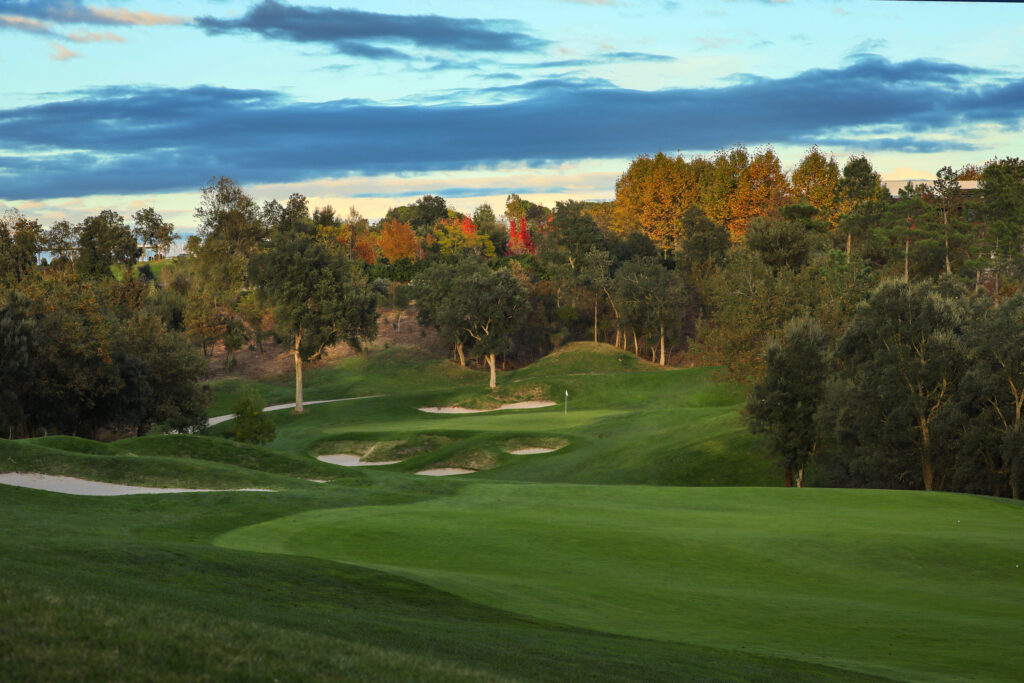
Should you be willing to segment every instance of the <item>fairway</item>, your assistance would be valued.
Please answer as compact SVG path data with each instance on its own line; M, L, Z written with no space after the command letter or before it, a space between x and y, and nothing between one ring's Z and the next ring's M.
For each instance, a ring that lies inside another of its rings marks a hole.
M548 621L617 634L787 658L905 680L1015 680L1024 666L1023 574L1019 541L1024 535L1024 511L1019 504L970 496L913 492L471 484L455 495L406 505L308 511L228 532L215 541L222 547L313 557L360 565L413 579L480 603Z
M661 369L606 346L575 343L532 365L504 374L499 392L489 392L479 373L398 350L351 357L310 373L311 400L363 396L363 400L313 404L301 415L285 410L266 413L278 430L272 443L259 447L223 439L231 420L196 435L147 436L103 443L64 435L0 442L0 471L85 479L110 485L204 489L272 489L108 498L66 495L0 485L0 512L18 532L0 535L0 669L48 680L246 678L289 680L660 680L799 681L891 679L1012 681L1024 667L1024 606L1023 506L1013 501L954 494L872 490L784 489L778 464L768 458L739 415L743 386L712 382L713 369ZM215 404L228 405L246 386L286 403L290 377L267 381L232 380L219 386ZM522 400L562 399L569 390L569 405L469 414L429 414L422 406L493 407ZM376 467L341 467L317 457L352 452ZM455 478L415 476L418 471L451 468L478 470Z

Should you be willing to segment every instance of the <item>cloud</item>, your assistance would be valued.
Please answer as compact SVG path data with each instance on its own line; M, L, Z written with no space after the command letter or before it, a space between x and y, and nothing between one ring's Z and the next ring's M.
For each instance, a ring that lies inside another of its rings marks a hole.
M661 149L707 151L740 142L805 145L818 140L873 150L932 152L969 148L970 131L988 124L1019 128L1024 110L1024 79L990 72L961 64L924 60L893 62L872 55L836 69L813 69L785 78L749 79L712 88L679 88L651 91L623 89L601 80L541 80L500 89L513 98L485 105L456 103L388 105L358 100L296 102L276 92L219 88L108 88L84 92L64 101L0 110L0 156L0 191L6 200L194 189L216 174L226 174L243 183L297 182L314 178L480 168L512 161L532 165L585 158L616 159Z
M535 69L584 67L621 62L673 62L675 58L665 55L640 52L624 51L613 51L599 53L586 57L545 61L528 64L520 64L512 65L518 68L531 68Z
M454 18L435 15L397 15L354 10L290 5L272 0L264 0L237 19L222 19L210 16L202 16L195 19L195 24L211 35L230 33L255 34L270 39L330 46L337 53L371 58L406 59L408 55L388 45L398 44L436 50L515 53L532 51L544 47L548 42L521 32L518 22L485 21L471 18Z
M81 55L56 42L52 42L51 47L52 51L49 59L56 61L66 61L75 58L81 57Z
M107 32L102 33L92 32L83 32L79 33L73 33L66 36L71 41L79 43L108 42L124 42L124 38L113 33Z
M57 23L113 25L173 25L185 23L189 20L185 17L147 12L139 12L117 7L96 7L86 4L81 0L0 0L0 14Z
M0 15L0 29L7 29L44 35L55 35L48 25L38 20L14 15Z

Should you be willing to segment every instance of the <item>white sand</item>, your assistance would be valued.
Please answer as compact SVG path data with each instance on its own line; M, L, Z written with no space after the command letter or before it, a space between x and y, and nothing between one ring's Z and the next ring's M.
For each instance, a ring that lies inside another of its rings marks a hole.
M374 395L370 396L365 396L313 401L304 401L302 406L306 406L345 401L358 400L378 397L381 395ZM235 415L231 414L209 418L207 425L209 427L234 419ZM296 407L293 401L292 403L280 404L269 406L263 409L263 412L267 412L283 410Z
M75 495L98 496L112 496L146 494L185 493L222 491L224 490L141 487L93 481L71 477L29 473L0 473L0 484L4 484ZM258 491L273 492L273 489L228 489L232 491Z
M433 407L422 407L418 409L423 412L441 414L462 414L492 412L502 410L517 410L547 407L556 405L556 403L548 401L526 401L509 404L505 404L495 409L472 409L453 406Z
M527 455L549 453L559 449L551 448L545 448L536 447L532 448L524 448L508 451L510 454L521 455Z
M349 454L333 454L329 455L318 456L318 460L336 465L345 466L375 466L396 464L401 460L368 462L362 461L361 456Z
M473 473L476 471L474 470L450 467L451 468L442 468L426 469L415 473L419 475L434 476L449 476Z

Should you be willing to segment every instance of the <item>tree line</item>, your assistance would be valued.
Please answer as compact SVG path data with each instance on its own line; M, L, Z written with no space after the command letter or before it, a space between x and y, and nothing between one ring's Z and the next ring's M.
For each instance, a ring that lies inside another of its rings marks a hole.
M985 442L985 468L951 452L923 459L904 434L887 446L851 444L850 433L878 436L896 421L879 400L853 424L841 406L861 395L849 388L857 375L877 384L892 378L880 366L855 365L852 361L895 346L889 337L853 333L883 291L964 311L963 323L945 329L943 339L961 349L961 375L940 377L941 404L916 422L916 438L928 440L928 454L952 444L945 427L966 411L965 392L979 381L983 333L976 326L1014 305L1024 271L1024 161L1004 158L955 171L945 166L930 185L909 185L892 197L865 156L852 157L844 165L813 147L789 174L783 172L773 150L736 148L708 157L637 156L620 178L610 202L565 201L548 208L511 193L500 216L487 204L466 215L451 209L442 197L427 195L372 222L352 210L343 217L332 207L311 207L303 195L260 204L229 178L215 178L203 189L186 255L143 286L136 309L157 320L168 335L189 342L203 357L217 344L230 353L275 337L295 355L297 402L301 406L301 365L343 339L355 345L373 337L379 309L403 310L412 301L421 323L436 328L458 363L481 363L494 387L500 368L524 364L571 340L604 341L660 364L715 364L773 397L787 394L757 387L786 373L779 368L794 321L814 328L820 356L799 361L824 378L800 404L803 417L787 426L750 406L751 427L799 444L806 460L775 450L797 484L810 461L814 483L900 486L1014 493L1014 460L980 436L985 418L1015 424L1021 407L990 397L993 413L963 417L971 429L957 436L960 444ZM24 217L8 216L0 226L0 250L7 296L39 283L86 282L110 288L110 264L130 265L139 254L139 236L130 248L117 213L105 212L74 227L59 222L45 232ZM78 235L41 268L33 255L62 234ZM891 404L906 412L908 399L894 390ZM931 466L912 475L908 458ZM922 355L917 364L930 369L940 364ZM978 190L964 191L963 180L977 181ZM151 210L150 223L167 225ZM914 391L929 394L922 378Z

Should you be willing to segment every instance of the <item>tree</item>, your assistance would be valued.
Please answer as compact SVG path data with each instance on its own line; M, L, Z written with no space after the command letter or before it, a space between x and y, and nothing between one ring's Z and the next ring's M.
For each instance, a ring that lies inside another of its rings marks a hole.
M891 282L881 285L860 305L836 347L838 379L829 395L836 448L853 482L866 485L920 487L930 491L943 488L950 473L951 440L935 436L950 425L957 391L967 366L968 355L963 336L967 315L962 301L930 283L915 284Z
M35 325L29 310L30 303L27 296L19 292L12 292L0 310L0 358L0 429L12 439L16 428L24 423L34 376L35 334Z
M233 427L229 434L236 440L245 443L264 444L273 441L276 435L276 429L274 424L263 411L265 406L264 401L253 391L247 391L235 406L234 413L235 417Z
M680 319L683 298L681 284L673 272L668 271L657 258L641 257L622 264L615 275L616 296L625 321L634 328L634 351L639 353L637 330L649 331L658 336L660 352L660 365L666 365L666 336ZM652 346L652 361L655 352Z
M229 297L246 285L249 258L258 249L269 234L269 229L255 200L240 186L229 178L223 176L211 180L201 191L201 201L194 214L198 222L198 236L201 241L195 252L200 279L206 284L222 295ZM271 220L281 220L280 211L278 217Z
M462 325L464 305L461 298L466 296L465 282L480 265L476 259L470 257L456 263L436 262L418 275L412 284L417 306L417 318L421 325L434 327L442 338L451 343L461 366L466 366L466 345L472 341Z
M782 334L786 321L812 311L813 300L793 271L786 267L774 271L766 265L757 252L740 245L732 249L724 266L713 275L707 284L707 302L712 315L697 322L697 348L713 363L726 366L735 377L745 379L757 376L761 373L764 344L774 335Z
M78 229L78 237L76 269L85 277L94 278L112 278L110 267L116 263L129 268L138 260L141 252L130 229L119 214L110 210L104 210L100 214L84 219Z
M74 226L67 220L57 220L47 232L45 239L45 247L51 254L50 266L65 272L74 260L77 238Z
M833 226L837 226L839 218L838 206L840 191L840 172L837 163L833 156L826 157L817 146L813 146L806 154L792 174L792 189L797 197L805 200L819 211L823 218Z
M268 247L253 256L250 266L250 277L259 291L272 304L275 324L280 336L290 342L294 358L296 391L296 412L303 412L302 363L323 355L328 345L344 340L357 348L361 341L373 339L376 335L375 298L369 290L364 275L343 255L331 252L316 240L310 230L283 231L273 232Z
M999 272L1020 259L1024 248L1024 161L1015 157L993 161L985 167L979 183L983 199L982 204L991 246L991 256L995 263L996 280L995 287L997 298L999 294Z
M36 267L38 255L45 247L45 237L39 222L29 219L16 210L10 209L0 215L0 284L15 284L29 275Z
M732 222L729 226L736 241L742 238L751 220L757 217L775 215L788 199L790 192L789 184L781 168L781 162L772 148L768 147L757 152L739 176L735 190L730 201Z
M879 200L886 200L890 197L882 185L879 174L875 172L869 160L864 156L851 156L843 170L843 175L839 182L839 212L844 215L849 214L863 204ZM846 253L850 256L852 244L852 233L847 230Z
M206 410L209 402L209 391L202 383L207 363L195 351L181 333L167 330L156 316L143 312L125 321L120 328L118 344L121 359L121 375L126 385L118 394L118 407L111 419L141 435L154 425L162 425L169 430L177 432L196 432L207 426ZM129 368L134 375L133 382L126 381Z
M137 241L145 248L152 248L159 254L164 253L177 238L173 224L164 221L161 215L152 207L137 210L133 216L134 226L132 232Z
M952 274L950 259L950 241L955 232L954 225L963 201L961 188L956 173L948 166L944 166L936 172L936 179L933 183L934 193L938 200L943 223L943 236L945 251L945 274Z
M392 219L383 222L378 240L378 245L384 258L391 264L403 259L415 260L419 255L419 244L414 231L409 224Z
M757 217L751 221L744 236L744 241L749 248L759 254L763 262L776 271L785 267L798 272L808 263L812 250L813 242L811 233L798 223L791 221L761 217Z
M960 400L968 433L969 441L958 463L958 474L965 470L981 470L985 476L982 483L976 473L970 474L971 491L999 495L1001 487L1008 482L1014 498L1020 498L1024 484L1024 451L1021 439L1024 434L1024 294L1019 294L991 308L971 326L969 341L974 352L970 367L964 379ZM971 462L970 466L965 466L963 459ZM960 481L962 487L968 482Z
M769 343L764 352L765 373L754 385L746 405L752 432L767 434L770 451L784 465L786 486L802 487L805 467L818 450L818 433L815 416L824 396L829 370L825 346L825 338L819 325L808 315L788 322L783 338Z
M674 256L681 271L692 285L711 276L714 269L723 263L731 245L729 234L726 229L710 220L698 206L690 206L681 219L681 235L676 244Z
M495 254L494 246L486 235L478 234L476 227L468 217L460 219L444 219L437 223L432 229L428 238L428 244L434 245L441 257L450 261L457 261L470 254L484 258L493 258Z
M686 209L698 200L700 189L692 169L682 157L670 157L660 152L653 157L642 155L633 160L624 174L617 180L615 204L616 223L628 229L640 229L661 249L670 248L678 238L679 221Z
M462 299L465 305L462 327L474 341L474 351L483 355L490 369L489 388L496 388L496 355L510 352L513 346L515 335L524 324L529 311L529 303L522 285L508 270L491 271L485 268L477 268L468 280L463 283L467 296Z
M454 343L461 363L465 364L464 346L472 341L472 352L483 356L490 369L490 387L496 387L496 355L511 352L516 334L523 325L529 312L529 304L524 287L517 278L506 269L493 271L480 261L471 257L455 263L436 263L421 274L414 283L420 322L435 326L441 335Z

